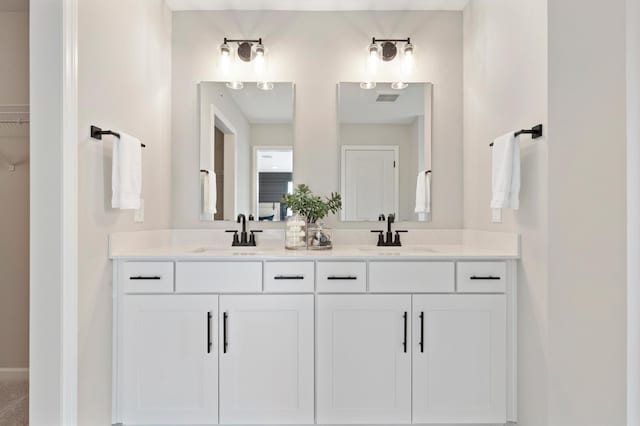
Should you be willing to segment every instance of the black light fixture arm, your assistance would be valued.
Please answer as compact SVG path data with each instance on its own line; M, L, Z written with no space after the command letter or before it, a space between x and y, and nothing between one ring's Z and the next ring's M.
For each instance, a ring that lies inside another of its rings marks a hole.
M410 37L403 39L384 39L373 37L372 40L372 44L388 42L403 42L411 44L410 43Z
M224 40L224 44L233 43L255 43L262 44L262 38L256 39L229 39L225 37Z

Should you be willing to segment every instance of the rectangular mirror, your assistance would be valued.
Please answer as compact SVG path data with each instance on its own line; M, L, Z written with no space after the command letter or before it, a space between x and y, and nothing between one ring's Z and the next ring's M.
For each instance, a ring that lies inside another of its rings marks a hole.
M431 179L431 135L432 83L408 83L406 88L399 90L391 88L391 83L377 83L373 89L362 89L359 83L342 82L338 84L338 133L340 150L341 190L343 200L342 221L377 221L380 214L396 214L396 220L407 221L429 221L431 217L430 187Z
M280 221L285 219L288 213L286 208L280 203L282 195L292 191L294 131L294 85L290 83L273 83L272 90L262 90L254 83L245 82L242 89L230 89L225 82L200 82L199 87L200 111L200 179L199 186L201 219L205 221L235 220L238 214L243 213L262 221Z

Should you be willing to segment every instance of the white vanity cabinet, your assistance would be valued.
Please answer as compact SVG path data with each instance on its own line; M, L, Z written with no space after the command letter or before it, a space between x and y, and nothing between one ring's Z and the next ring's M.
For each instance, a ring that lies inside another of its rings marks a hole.
M114 365L113 422L128 425L310 425L394 425L409 424L466 426L486 424L499 425L517 421L516 343L516 260L400 257L396 259L373 257L328 258L320 255L284 256L237 260L233 258L189 259L153 258L148 261L119 259L114 262Z
M222 348L220 355L220 424L314 424L314 303L312 295L221 295L220 299Z
M124 298L123 314L126 319L123 329L122 361L119 366L122 370L122 423L131 425L146 424L213 424L218 422L218 352L219 342L217 337L218 295L129 295Z
M429 295L413 295L414 338L413 353L413 423L425 424L454 423L458 424L483 423L501 424L506 422L507 349L506 344L506 299L504 294L450 295Z
M410 327L411 295L319 295L317 303L318 317L318 349L317 372L318 381L317 414L318 424L402 424L411 422L411 356Z

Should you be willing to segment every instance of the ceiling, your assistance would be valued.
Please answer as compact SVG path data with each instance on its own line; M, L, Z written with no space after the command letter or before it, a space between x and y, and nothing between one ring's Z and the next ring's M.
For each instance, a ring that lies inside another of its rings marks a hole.
M168 6L174 11L187 10L281 10L304 11L388 10L435 10L460 11L464 9L469 0L165 0Z
M293 153L292 149L271 150L269 149L259 149L257 152L257 160L258 164L257 166L258 172L293 172Z
M389 83L378 83L375 89L369 90L364 90L359 87L359 83L340 83L339 90L339 122L347 124L411 124L417 116L425 115L425 103L430 101L425 99L425 83L410 83L408 88L401 90L392 90ZM395 94L399 96L395 102L381 103L375 101L380 94Z
M0 0L0 12L23 11L29 11L29 0Z

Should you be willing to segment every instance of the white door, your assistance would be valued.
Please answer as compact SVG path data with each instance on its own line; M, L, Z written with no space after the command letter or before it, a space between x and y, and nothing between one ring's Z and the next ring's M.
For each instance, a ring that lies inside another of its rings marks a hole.
M218 297L209 295L126 295L124 299L124 350L123 423L128 425L145 424L214 424L218 422L218 350L217 327Z
M318 354L317 377L318 382L317 409L317 420L319 424L406 424L411 422L411 348L410 335L411 295L319 295L318 300Z
M373 147L369 149L360 147L344 147L343 157L344 201L344 210L345 220L352 221L358 221L377 220L379 214L397 213L398 205L398 179L397 168L398 154L397 147Z
M414 333L413 340L413 423L500 423L506 423L506 300L504 295L413 295L413 308Z
M314 314L313 295L242 295L238 296L220 296L222 347L220 351L220 424L314 424Z

